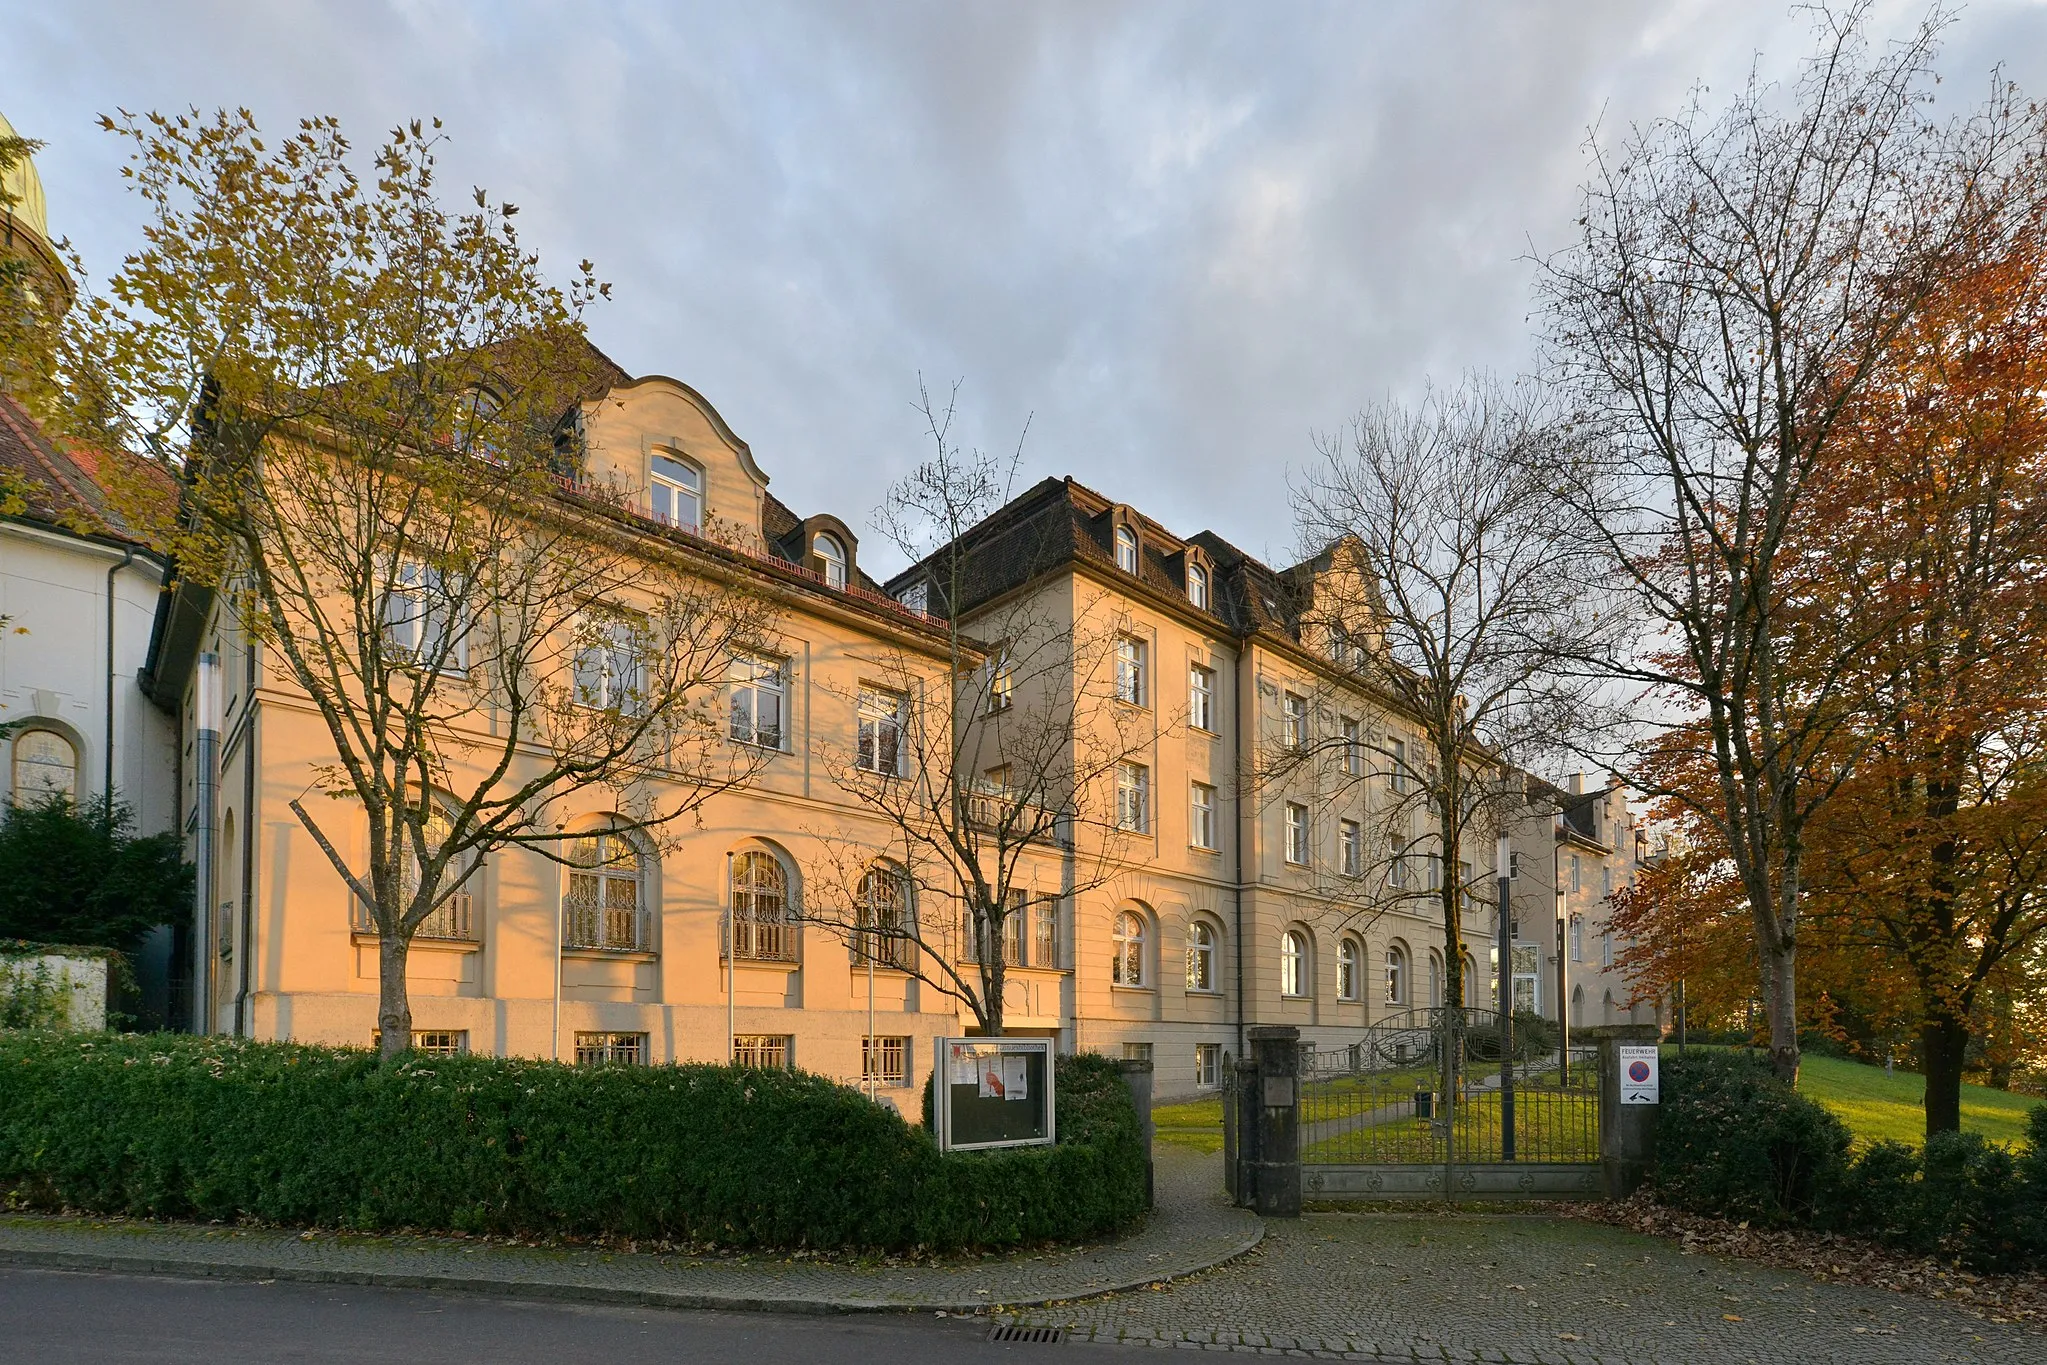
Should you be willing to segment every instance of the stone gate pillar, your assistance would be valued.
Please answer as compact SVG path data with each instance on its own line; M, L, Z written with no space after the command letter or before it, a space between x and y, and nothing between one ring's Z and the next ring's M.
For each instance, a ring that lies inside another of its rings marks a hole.
M1641 1185L1653 1164L1655 1131L1660 1105L1651 1104L1621 1104L1620 1046L1658 1044L1661 1030L1655 1025L1606 1025L1580 1030L1581 1036L1588 1034L1597 1039L1599 1080L1599 1130L1604 1189L1607 1199L1625 1199Z
M1260 1216L1297 1218L1301 1210L1301 1177L1299 1139L1300 1061L1299 1030L1291 1026L1262 1026L1249 1029L1248 1037L1254 1064L1255 1104L1243 1106L1254 1111L1257 1149L1249 1165L1250 1205Z
M1145 1153L1145 1192L1147 1209L1155 1206L1155 1171L1153 1154L1155 1131L1152 1109L1154 1079L1152 1062L1148 1060L1123 1059L1118 1064L1122 1079L1131 1096L1136 1113Z

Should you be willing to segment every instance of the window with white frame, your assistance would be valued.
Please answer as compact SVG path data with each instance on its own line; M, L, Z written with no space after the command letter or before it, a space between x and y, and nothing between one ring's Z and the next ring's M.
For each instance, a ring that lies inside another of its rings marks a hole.
M1465 911L1472 910L1473 904L1474 869L1470 860L1460 860L1458 864L1458 885L1456 889L1460 906Z
M643 651L637 634L628 622L614 618L587 617L577 625L572 671L576 704L593 709L615 711L625 715L638 715L645 709L646 683Z
M1329 653L1331 660L1340 667L1348 666L1352 657L1352 642L1348 631L1341 623L1329 626Z
M1363 871L1363 832L1359 821L1344 819L1339 821L1341 871L1343 875L1353 877L1361 876Z
M996 651L987 664L989 680L987 712L991 714L1007 710L1013 705L1015 687L1014 668L1008 653L1006 649Z
M897 601L907 609L921 614L929 612L929 586L927 580L920 579L903 587L897 594Z
M1388 779L1390 791L1398 794L1406 792L1408 787L1408 746L1405 740L1393 737L1389 742L1390 757Z
M464 591L460 578L418 561L406 560L392 566L392 582L382 598L381 615L382 637L392 657L442 672L460 674L467 666L467 627L462 623Z
M836 589L845 589L848 581L848 556L844 546L837 537L827 533L821 533L814 537L812 546L813 552L819 561L826 586Z
M1215 851L1218 847L1216 821L1216 788L1209 784L1194 781L1190 785L1190 843L1201 850Z
M1147 833L1149 825L1149 772L1144 765L1126 761L1118 764L1116 778L1116 822L1119 830L1137 833Z
M1441 889L1442 864L1440 856L1433 852L1425 855L1425 890L1434 891Z
M738 853L733 859L732 870L730 926L732 950L738 960L795 961L797 956L796 925L790 911L787 874L778 858L763 850L751 850Z
M1119 636L1116 643L1116 670L1115 681L1116 697L1123 702L1139 706L1146 705L1146 647L1144 642L1133 637Z
M1575 894L1582 890L1582 872L1581 861L1578 855L1572 854L1569 860L1570 884L1570 891Z
M1285 747L1298 750L1304 748L1308 741L1308 704L1305 697L1289 692L1283 695L1283 724L1282 741Z
M1602 966L1610 971L1615 965L1615 945L1613 932L1609 929L1602 933L1601 939L1602 953Z
M905 768L904 735L906 724L907 699L902 693L876 688L862 688L858 704L858 729L856 763L860 769L888 776L902 776Z
M1363 777L1365 773L1365 754L1360 722L1354 717L1344 717L1341 722L1343 742L1343 759L1345 775L1349 777Z
M1388 884L1397 891L1406 889L1408 880L1403 841L1397 834L1388 838Z
M501 425L504 399L489 387L477 385L465 389L456 402L454 440L459 450L495 462L502 458L502 432Z
M1606 865L1601 867L1601 891L1602 897L1610 897L1613 891L1612 880L1612 869Z
M575 1064L580 1067L608 1065L646 1065L649 1055L648 1034L633 1032L579 1032L575 1033Z
M1346 938L1339 945L1337 969L1337 991L1339 1000L1355 1002L1360 998L1361 952L1357 940Z
M909 1038L900 1036L867 1037L862 1038L862 1080L880 1085L900 1086L909 1084Z
M785 666L782 660L761 656L746 655L734 658L728 666L729 704L730 711L729 732L731 740L770 749L782 749L785 739L786 696L787 686Z
M1202 920L1196 920L1190 925L1186 961L1186 988L1190 991L1207 993L1217 990L1217 935L1214 927Z
M1440 1007L1443 1003L1444 965L1441 957L1431 950L1428 960L1428 1003L1430 1007Z
M1575 963L1583 961L1583 924L1581 916L1575 914L1570 917L1569 932L1570 960Z
M1116 565L1125 573L1136 575L1139 571L1139 541L1136 532L1128 525L1117 525L1114 537Z
M1280 984L1282 996L1300 998L1309 994L1310 968L1308 949L1305 934L1292 929L1283 932L1280 955Z
M1147 986L1146 967L1147 927L1143 916L1131 909L1118 913L1112 931L1112 984L1129 987Z
M1296 865L1305 865L1309 860L1309 847L1310 839L1308 807L1304 804L1287 802L1284 811L1285 837L1284 849L1286 862Z
M477 884L474 857L464 866L451 859L439 878L444 898L413 933L416 939L468 942L478 942L478 925L472 888ZM422 812L426 858L432 859L453 835L453 825L444 807L430 799ZM410 830L401 826L392 836L405 846L400 868L402 894L409 899L417 891L422 878L421 856ZM373 913L358 897L354 902L354 932L374 934L378 932ZM445 888L460 880L460 887L448 895Z
M571 841L567 851L568 868L563 903L563 948L621 952L642 951L647 948L644 920L644 864L639 850L626 835L616 831L602 831Z
M1221 1067L1222 1045L1218 1043L1200 1043L1195 1045L1195 1083L1201 1088L1219 1088L1221 1084Z
M1509 879L1518 879L1521 874L1521 852L1513 849L1509 854Z
M1202 611L1210 608L1209 574L1206 568L1196 563L1189 563L1186 572L1187 596L1191 604Z
M1212 733L1216 733L1215 714L1215 670L1200 664L1191 664L1189 674L1189 723L1193 728Z
M1385 1000L1387 1004L1404 1004L1407 1000L1407 954L1401 946L1393 945L1388 948L1385 957Z
M695 533L700 533L703 519L703 476L696 467L657 452L651 457L650 508L654 520Z

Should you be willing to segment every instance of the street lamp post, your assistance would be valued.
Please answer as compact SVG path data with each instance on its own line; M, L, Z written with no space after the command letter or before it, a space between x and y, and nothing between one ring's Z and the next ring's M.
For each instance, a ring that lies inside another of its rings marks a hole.
M1498 970L1499 1030L1501 1053L1500 1094L1502 1132L1501 1160L1509 1162L1516 1160L1513 1058L1513 1012L1512 915L1510 891L1510 856L1508 835L1503 830L1497 838L1496 857Z

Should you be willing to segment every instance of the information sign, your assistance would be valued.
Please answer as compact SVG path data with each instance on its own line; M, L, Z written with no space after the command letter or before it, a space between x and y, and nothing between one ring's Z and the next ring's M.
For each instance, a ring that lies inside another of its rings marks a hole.
M1053 1043L1051 1039L948 1038L939 1040L935 1076L934 1117L940 1149L955 1150L1049 1144L1055 1140Z
M1660 1083L1657 1047L1652 1045L1623 1045L1618 1048L1620 1073L1620 1103L1624 1105L1655 1105L1660 1103Z

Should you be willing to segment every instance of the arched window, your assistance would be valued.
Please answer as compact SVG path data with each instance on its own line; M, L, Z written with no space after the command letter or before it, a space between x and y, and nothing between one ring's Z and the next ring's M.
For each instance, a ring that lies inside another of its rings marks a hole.
M468 942L479 940L473 893L482 873L473 860L467 864L451 861L440 877L442 891L468 871L460 889L443 899L415 930L414 938ZM423 830L429 858L453 835L452 824L445 810L436 800L426 807ZM400 862L401 887L408 901L418 889L422 872L419 857L408 830L400 828L391 837L400 841L406 852ZM356 900L354 930L362 934L379 932L370 906Z
M1188 939L1186 984L1189 991L1210 992L1216 990L1216 934L1214 928L1206 922L1197 920L1191 925Z
M1616 1020L1616 1003L1612 992L1609 990L1603 993L1602 1008L1602 1024L1613 1024Z
M564 895L562 928L564 948L612 951L644 951L649 947L645 930L645 864L637 847L621 832L606 829L575 840L569 845L567 886Z
M1385 972L1386 1004L1398 1005L1407 1003L1408 990L1407 971L1407 954L1400 945L1391 945L1387 950L1385 957Z
M657 452L651 457L650 508L654 520L695 533L701 531L703 508L703 476L694 466Z
M855 963L863 965L872 960L875 965L906 970L914 947L907 935L910 898L907 880L898 869L878 864L864 874L859 887L858 926L854 946Z
M1358 943L1351 939L1344 939L1339 946L1337 970L1338 998L1345 1001L1357 1001L1360 997L1361 956Z
M43 801L54 795L73 801L77 797L78 759L76 748L66 737L49 729L25 729L15 736L12 748L12 787L15 803L25 805Z
M1146 925L1143 916L1134 911L1125 910L1117 915L1113 932L1112 984L1133 987L1146 986L1145 971Z
M1187 596L1191 604L1200 609L1209 610L1210 602L1209 577L1207 569L1199 564L1189 564L1186 571Z
M1139 572L1139 542L1136 532L1128 525L1117 525L1115 532L1115 557L1118 568L1127 573L1134 575Z
M790 921L787 874L778 858L766 851L748 850L733 858L731 896L732 945L735 958L745 960L796 961L795 925Z
M846 551L837 538L829 533L820 533L814 538L813 549L822 566L822 571L826 586L837 589L845 589L848 581L848 567Z
M1583 985L1578 985L1573 988L1571 1000L1571 1021L1574 1026L1582 1026L1584 1021L1584 1007L1585 997Z
M1282 937L1280 959L1281 995L1289 997L1301 997L1309 995L1310 967L1307 943L1304 935L1297 930L1287 930Z

